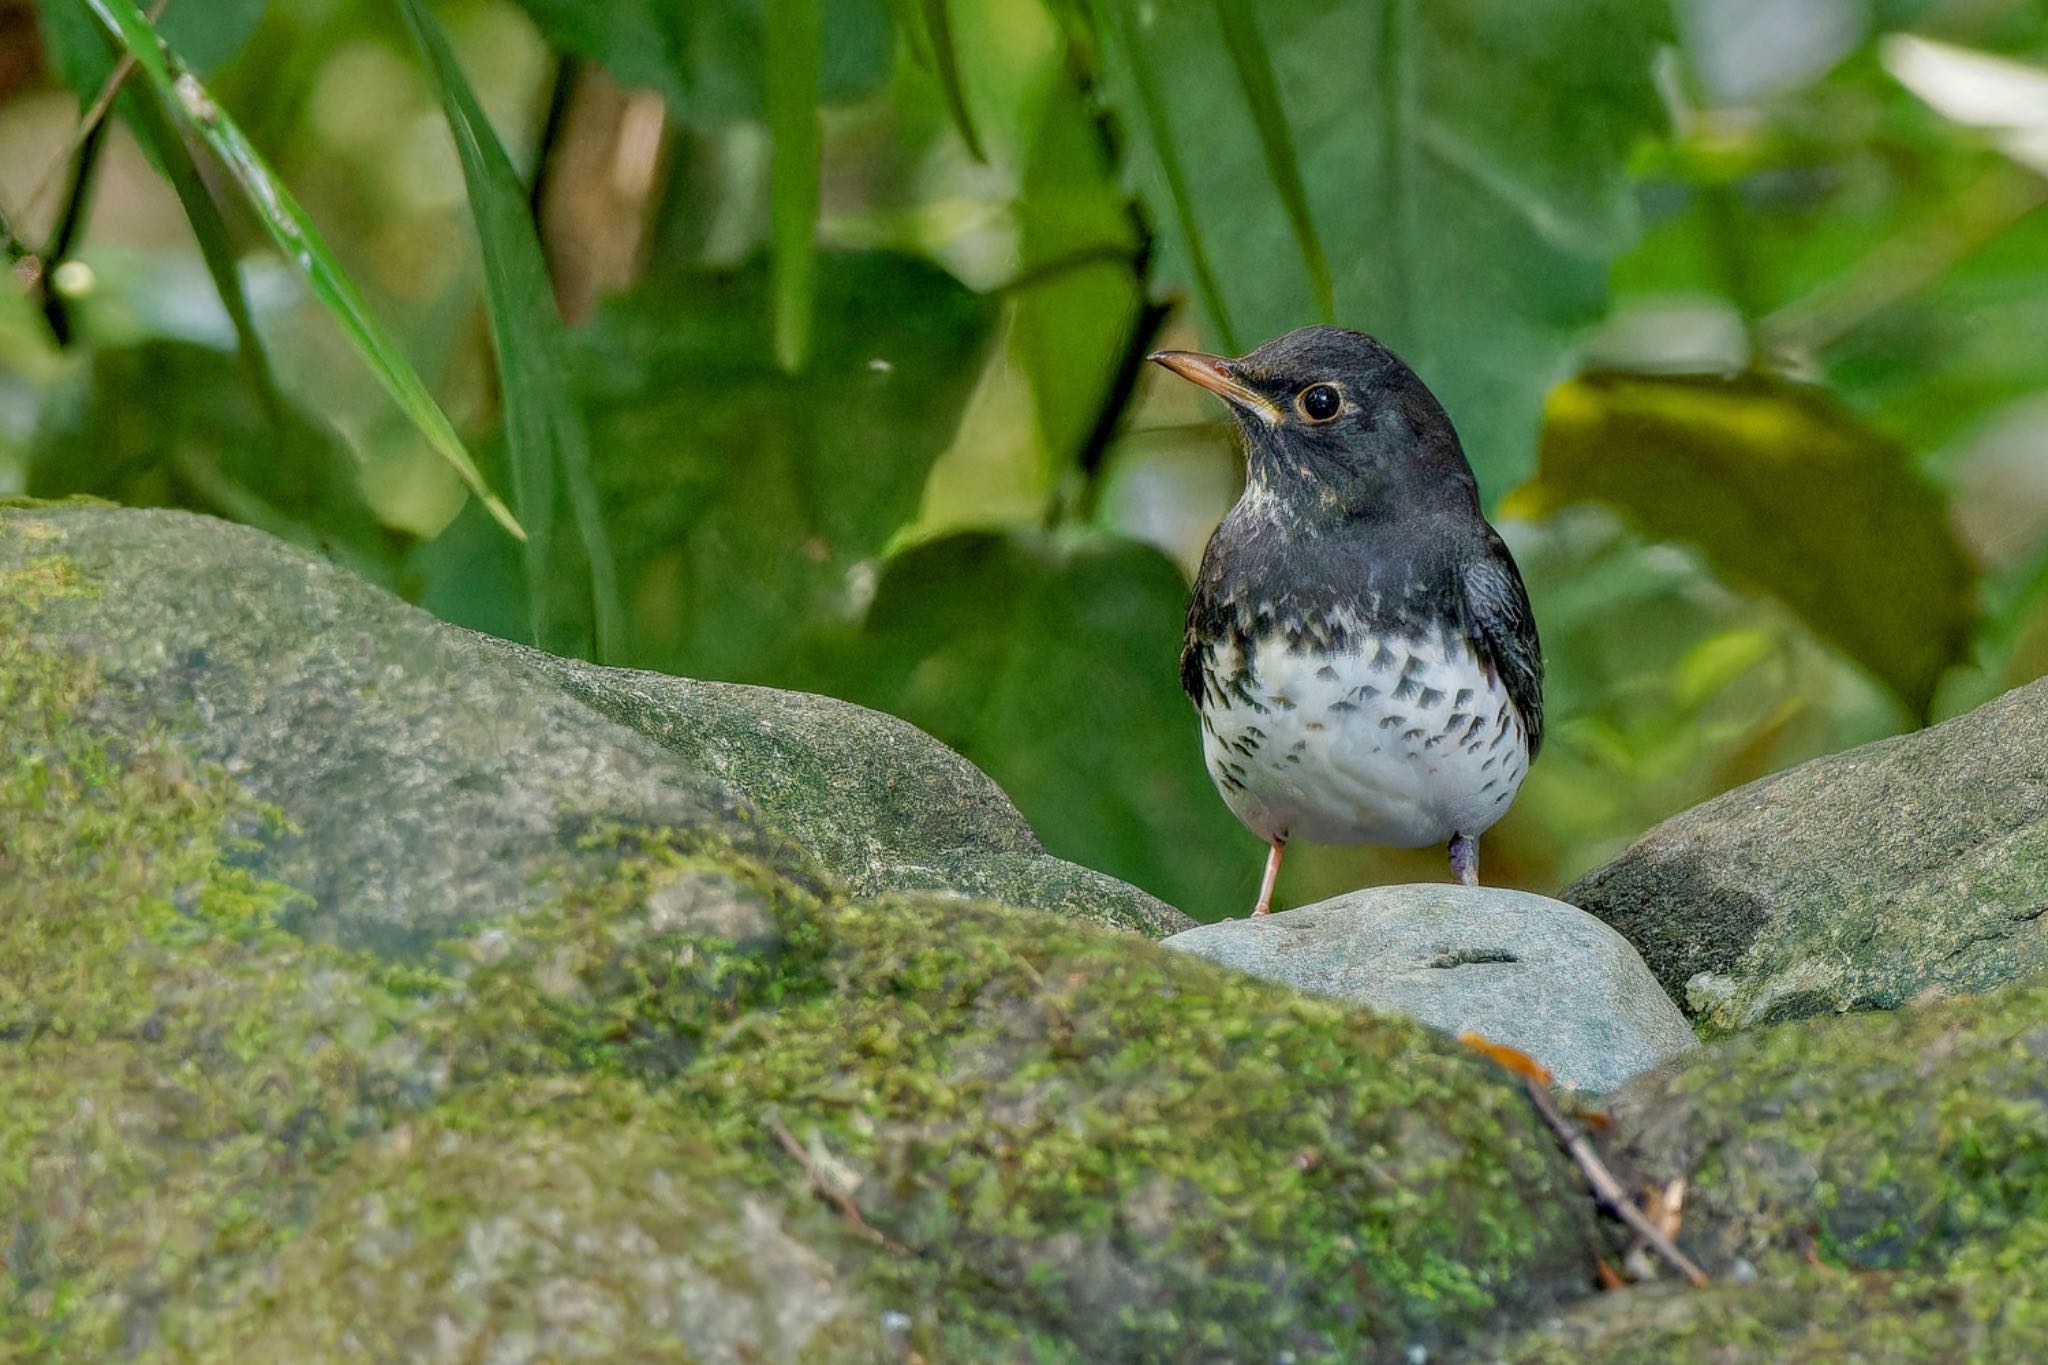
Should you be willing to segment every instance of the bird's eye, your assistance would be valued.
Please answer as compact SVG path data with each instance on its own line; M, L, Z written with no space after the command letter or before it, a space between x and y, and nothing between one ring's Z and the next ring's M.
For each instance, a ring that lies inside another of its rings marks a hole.
M1304 415L1312 422L1325 422L1335 417L1341 408L1341 395L1335 386L1325 383L1319 383L1306 388L1298 395L1297 404Z

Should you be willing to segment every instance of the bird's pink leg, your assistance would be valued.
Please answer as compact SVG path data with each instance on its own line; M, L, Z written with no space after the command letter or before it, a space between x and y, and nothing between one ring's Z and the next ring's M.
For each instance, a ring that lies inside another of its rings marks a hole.
M1251 913L1255 917L1270 914L1270 904L1285 845L1285 839L1277 838L1272 840L1256 905Z
M1451 870L1460 884L1467 886L1478 886L1478 848L1477 839L1459 833L1450 842L1448 851Z

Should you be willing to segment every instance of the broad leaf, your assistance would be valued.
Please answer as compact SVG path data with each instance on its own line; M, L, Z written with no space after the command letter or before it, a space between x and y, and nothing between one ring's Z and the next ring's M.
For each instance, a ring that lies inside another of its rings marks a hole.
M1263 846L1230 816L1203 769L1197 720L1178 684L1178 654L1187 587L1172 564L1149 547L1098 533L959 534L909 550L890 562L865 625L862 654L868 668L847 695L903 716L959 749L991 774L1012 796L1051 852L1134 882L1204 919L1239 913L1254 891Z
M915 514L932 462L951 439L990 335L997 307L930 265L890 254L819 256L813 345L808 369L790 376L778 364L769 324L769 273L759 261L738 272L671 266L603 307L577 337L575 368L589 411L598 474L639 632L629 651L636 662L701 677L796 683L807 631L856 618L884 545Z
M1160 279L1188 288L1214 345L1240 350L1324 316L1316 246L1328 260L1336 321L1377 334L1415 367L1445 401L1487 490L1498 493L1528 470L1545 392L1574 369L1575 342L1605 308L1607 262L1635 239L1636 207L1624 164L1635 141L1659 130L1662 119L1652 90L1655 9L1621 0L1546 0L1515 6L1475 0L1332 0L1246 7L1226 26L1214 5L1094 0L1108 98L1129 143L1134 182L1162 243ZM1254 25L1273 73L1269 90L1259 62L1229 30ZM1306 194L1306 222L1296 204L1295 181Z
M1871 431L1827 393L1754 374L1732 379L1595 374L1565 385L1553 396L1536 480L1513 498L1515 511L1537 514L1586 498L1616 506L1653 537L1695 542L1724 577L1768 591L1924 715L1941 675L1967 648L1973 613L1974 570L1951 532L1939 493L1920 477L1905 453Z

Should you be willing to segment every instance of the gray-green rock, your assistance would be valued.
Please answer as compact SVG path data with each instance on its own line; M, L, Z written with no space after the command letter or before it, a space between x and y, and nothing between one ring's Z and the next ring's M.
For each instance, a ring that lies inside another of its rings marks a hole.
M1601 1295L1481 1357L1554 1362L1671 1361L2014 1361L2048 1359L2048 1299L2037 1269L2048 1248L2048 977L1989 993L1848 1019L1791 1023L1722 1039L1611 1096L1611 1161L1633 1189L1686 1181L1679 1243L1717 1278L1703 1293L1672 1286Z
M966 759L902 720L837 699L760 687L697 681L635 670L609 669L486 638L485 643L529 665L605 715L658 741L700 770L718 775L858 893L900 889L949 890L1048 910L1159 936L1192 926L1193 920L1133 886L1045 854L1026 821L995 783Z
M1562 893L1623 932L1686 1011L1710 1030L1728 1030L1830 1012L1894 1008L1922 996L1983 990L2048 967L2048 680L2022 688L1942 725L1816 760L1736 790L1665 821L1617 859Z
M613 823L721 831L756 851L784 836L862 893L898 886L958 890L1158 934L1191 922L1139 890L1047 857L1007 797L968 762L904 722L822 697L702 683L572 663L447 626L339 569L250 529L182 513L72 504L0 513L0 571L26 562L49 537L61 537L66 561L105 590L49 603L37 629L90 655L102 681L94 706L129 725L160 727L283 813L285 824L257 831L256 869L309 894L296 916L316 933L344 942L420 951L482 906L534 905L578 861L584 836Z
M1570 905L1521 891L1447 884L1418 884L1370 888L1267 917L1205 925L1167 938L1166 944L1300 990L1410 1017L1453 1036L1468 1030L1528 1053L1548 1067L1564 1085L1602 1092L1696 1045L1692 1031L1627 942L1606 925Z
M1502 1317L1563 1303L1589 1284L1593 1221L1579 1181L1514 1084L1486 1062L1412 1024L1339 1009L1098 926L949 893L854 894L669 749L595 712L527 667L251 534L188 518L66 507L0 513L0 1358L405 1359L978 1360L1332 1360L1445 1348ZM473 821L501 870L460 847L407 868L420 833L462 840L444 805Z

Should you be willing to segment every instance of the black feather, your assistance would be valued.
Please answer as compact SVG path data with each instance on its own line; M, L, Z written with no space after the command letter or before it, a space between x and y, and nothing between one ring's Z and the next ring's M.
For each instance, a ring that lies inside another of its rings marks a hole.
M1529 758L1533 761L1540 748L1543 735L1542 665L1541 646L1526 590L1514 561L1496 531L1486 528L1487 553L1467 560L1461 571L1467 630L1476 648L1498 673L1527 730Z

